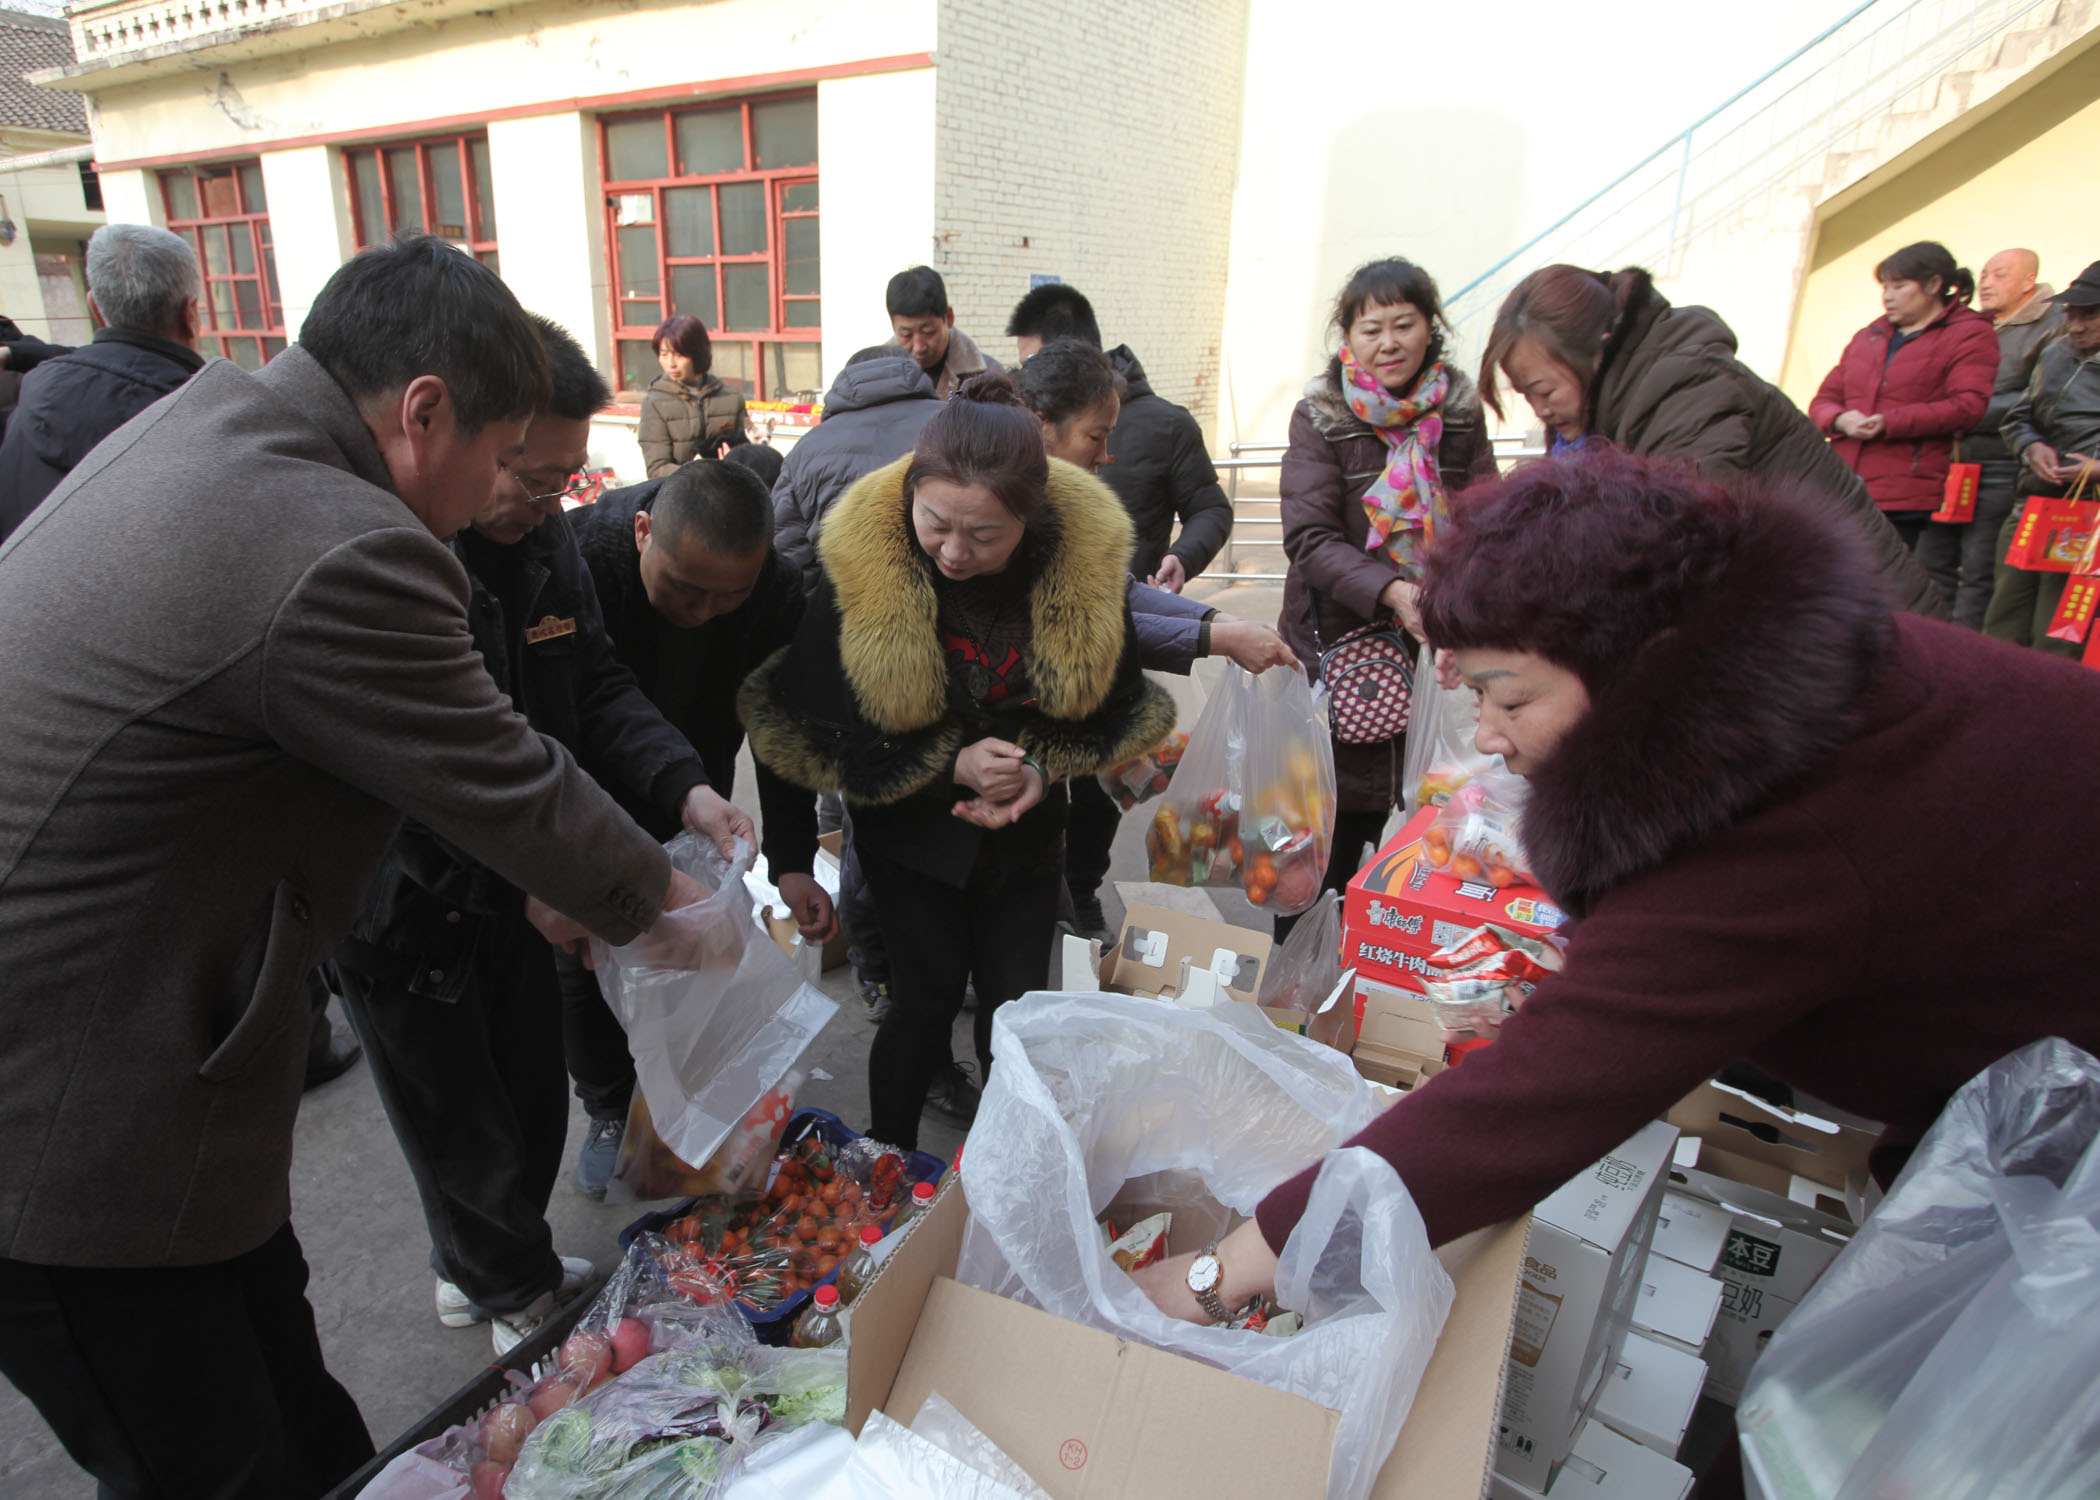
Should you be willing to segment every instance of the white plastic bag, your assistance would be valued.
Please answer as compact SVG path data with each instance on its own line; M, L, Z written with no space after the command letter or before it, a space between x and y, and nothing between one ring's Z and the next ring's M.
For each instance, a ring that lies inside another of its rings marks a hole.
M1752 1492L1789 1500L2068 1500L2100 1494L2100 1061L2059 1039L2048 1039L2003 1058L1957 1092L1880 1206L1777 1333L1753 1373L1737 1415Z
M1423 805L1444 806L1452 792L1485 770L1502 767L1501 757L1481 754L1474 745L1478 727L1478 704L1470 688L1444 689L1438 682L1432 649L1424 646L1418 659L1411 719L1407 733L1401 787L1405 815L1412 816Z
M1255 1007L1234 1002L1198 1011L1108 994L1037 993L1000 1008L993 1021L994 1067L962 1163L971 1213L956 1276L964 1282L1308 1398L1342 1414L1326 1491L1335 1500L1366 1496L1400 1430L1455 1292L1430 1249L1418 1210L1389 1163L1366 1149L1335 1149L1381 1111L1382 1099L1340 1053L1277 1029ZM1290 1339L1169 1319L1110 1258L1095 1221L1128 1183L1150 1206L1174 1209L1177 1234L1195 1223L1225 1228L1227 1209L1249 1215L1268 1191L1314 1160L1323 1162L1308 1207L1283 1248L1276 1289L1280 1305L1305 1315L1305 1329Z
M1030 1475L938 1391L930 1392L910 1425L910 1432L1011 1488L1025 1500L1052 1500Z
M877 1411L870 1413L845 1467L807 1500L1023 1500L1015 1491Z
M740 840L735 863L724 861L712 842L686 833L665 846L673 861L712 894L669 914L635 943L616 948L594 939L593 950L601 991L627 1033L642 1093L659 1138L680 1160L704 1164L740 1120L786 1076L811 1041L836 1012L836 1004L802 980L785 954L755 927L743 879L755 855Z

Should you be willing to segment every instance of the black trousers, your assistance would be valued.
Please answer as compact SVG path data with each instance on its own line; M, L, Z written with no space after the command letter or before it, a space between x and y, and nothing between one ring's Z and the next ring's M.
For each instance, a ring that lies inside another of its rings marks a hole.
M1075 902L1095 897L1110 868L1112 846L1121 822L1122 810L1095 776L1081 776L1070 781L1070 805L1066 837L1065 874L1067 885Z
M637 1079L626 1033L604 998L595 975L578 956L556 950L553 958L560 996L563 1051L576 1094L593 1120L626 1119Z
M227 1261L195 1267L132 1269L52 1267L0 1259L0 1372L33 1402L76 1463L99 1481L104 1500L301 1500L322 1495L372 1456L374 1447L352 1397L326 1370L306 1289L309 1271L289 1222L258 1248Z
M859 858L888 944L891 969L891 1010L879 1026L870 1051L871 1135L901 1148L916 1148L921 1111L935 1073L952 1061L951 1032L973 974L978 997L974 1036L981 1066L989 1073L991 1021L998 1004L1047 985L1056 911L1063 880L1062 844L1030 831L1001 830L985 836L967 885L960 890L862 847Z
M1320 889L1344 892L1349 881L1362 867L1369 844L1373 850L1390 814L1390 809L1373 812L1337 811L1328 865ZM1274 939L1279 946L1298 922L1300 915L1274 917Z
M560 1000L550 947L521 915L483 920L466 986L457 1002L440 1001L342 965L345 1007L364 1045L378 1091L417 1185L432 1242L431 1265L437 1274L459 1285L479 1308L492 1313L517 1312L560 1284L561 1270L545 1215L560 1166L569 1121Z

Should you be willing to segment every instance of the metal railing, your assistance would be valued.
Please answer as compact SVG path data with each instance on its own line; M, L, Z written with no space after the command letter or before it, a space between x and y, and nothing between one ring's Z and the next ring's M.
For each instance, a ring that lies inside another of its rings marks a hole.
M1281 550L1283 525L1279 516L1250 516L1243 514L1238 480L1242 472L1279 468L1288 444L1234 442L1227 445L1227 457L1212 459L1213 467L1222 474L1233 513L1233 526L1216 560L1220 569L1203 575L1214 582L1283 583L1287 577L1286 573L1237 572L1235 551L1243 526L1275 528L1275 540L1250 544L1265 549ZM1492 438L1496 462L1502 466L1524 459L1542 456L1546 449L1534 445L1528 435ZM1261 496L1245 503L1276 506L1277 500Z
M1567 263L1607 271L1639 263L1665 280L1679 270L1684 250L1696 237L1792 181L1803 181L1834 153L1864 148L1888 118L1908 111L1929 112L1937 102L1937 81L1974 53L1982 54L2025 17L2053 7L2057 0L1869 0L1448 298L1448 313L1460 334L1496 309L1517 280L1546 263ZM1980 69L1996 58L1994 51L1971 62Z

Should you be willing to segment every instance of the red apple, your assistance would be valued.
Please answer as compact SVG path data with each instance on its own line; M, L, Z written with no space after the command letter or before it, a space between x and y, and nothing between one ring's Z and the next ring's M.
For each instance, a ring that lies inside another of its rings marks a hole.
M634 1317L621 1318L611 1334L612 1368L615 1372L623 1372L635 1365L650 1352L650 1335L647 1326Z
M529 1406L515 1401L506 1401L493 1408L485 1417L482 1424L482 1442L490 1460L507 1465L515 1461L525 1440L540 1420Z

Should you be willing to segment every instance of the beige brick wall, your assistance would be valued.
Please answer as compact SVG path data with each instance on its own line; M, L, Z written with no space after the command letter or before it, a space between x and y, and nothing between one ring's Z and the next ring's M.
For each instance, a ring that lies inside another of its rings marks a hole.
M1216 433L1221 334L1240 123L1246 20L1246 0L1035 0L1018 6L989 0L940 0L937 36L936 200L934 265L947 281L958 324L1004 363L1014 352L1002 329L1033 274L1053 274L1089 296L1108 344L1130 344L1160 394L1190 407L1211 437Z

